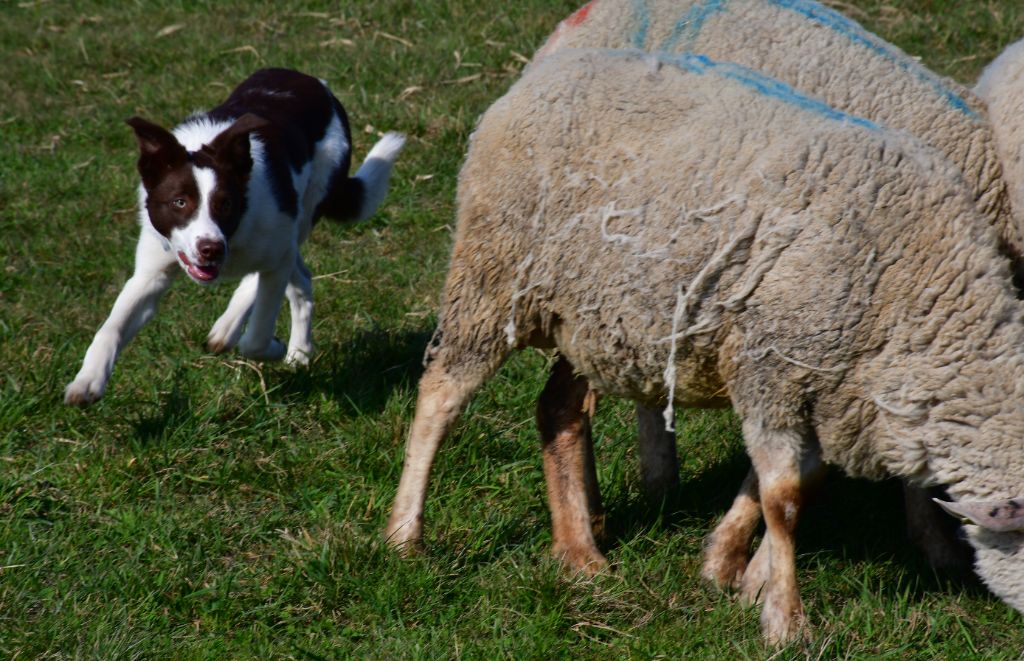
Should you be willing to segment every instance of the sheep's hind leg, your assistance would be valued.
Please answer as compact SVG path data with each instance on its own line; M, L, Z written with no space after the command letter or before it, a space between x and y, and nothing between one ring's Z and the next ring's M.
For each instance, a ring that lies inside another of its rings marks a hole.
M548 381L538 400L537 419L542 445L544 470L552 519L553 553L571 571L594 575L607 566L607 561L596 545L594 531L603 529L603 511L595 470L590 422L595 397L585 378L573 374L573 367L561 356L553 367Z
M680 485L675 433L666 430L664 417L660 411L652 410L637 403L636 408L638 435L639 463L644 492L648 499L655 502L661 501L679 490Z
M500 361L500 357L493 362L483 363L465 362L475 365L475 369L452 370L448 368L448 362L435 359L429 364L419 384L415 415L408 436L402 473L386 531L388 543L404 552L416 550L422 544L423 514L429 477L433 462L441 443L474 391L493 373Z

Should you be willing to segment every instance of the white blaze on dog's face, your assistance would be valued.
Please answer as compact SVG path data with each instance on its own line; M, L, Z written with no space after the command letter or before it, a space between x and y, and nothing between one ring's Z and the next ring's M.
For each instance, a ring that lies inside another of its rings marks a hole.
M145 193L145 205L150 223L167 241L182 267L193 280L204 284L214 282L219 276L228 252L228 242L240 223L247 206L246 194L252 167L249 133L269 125L266 121L254 115L244 115L220 133L208 144L202 144L194 151L189 151L167 130L140 118L127 120L135 131L140 147L138 166Z

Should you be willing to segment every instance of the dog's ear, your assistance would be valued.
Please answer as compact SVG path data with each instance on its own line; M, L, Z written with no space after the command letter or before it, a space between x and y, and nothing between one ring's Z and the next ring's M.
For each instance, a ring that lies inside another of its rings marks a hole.
M270 122L263 118L252 113L247 113L239 118L229 127L218 135L211 143L210 147L218 160L232 168L237 173L247 173L251 170L252 162L249 135L254 131L270 127Z
M184 164L188 158L187 151L169 131L140 117L132 117L125 121L134 129L140 150L138 168L144 184L148 188L154 186L165 173Z

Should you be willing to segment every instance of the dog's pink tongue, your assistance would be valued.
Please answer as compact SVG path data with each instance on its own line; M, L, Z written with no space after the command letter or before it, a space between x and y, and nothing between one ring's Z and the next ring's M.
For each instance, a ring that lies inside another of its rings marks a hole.
M210 264L212 265L199 266L193 265L192 268L196 271L198 276L205 279L213 279L217 277L219 273L219 266Z
M198 279L207 281L215 279L219 274L219 265L214 264L206 265L197 265L191 262L183 251L179 251L178 256L185 265L189 274Z

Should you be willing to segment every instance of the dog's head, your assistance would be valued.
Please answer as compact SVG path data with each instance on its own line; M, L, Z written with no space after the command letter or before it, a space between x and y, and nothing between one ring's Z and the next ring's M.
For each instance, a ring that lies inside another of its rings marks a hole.
M248 181L253 167L249 136L254 131L267 126L267 121L255 115L245 114L197 151L189 152L170 131L139 117L130 118L127 122L134 130L140 147L138 168L146 194L145 204L151 224L169 243L183 269L197 282L210 283L216 280L227 256L228 241L236 230L246 210Z

